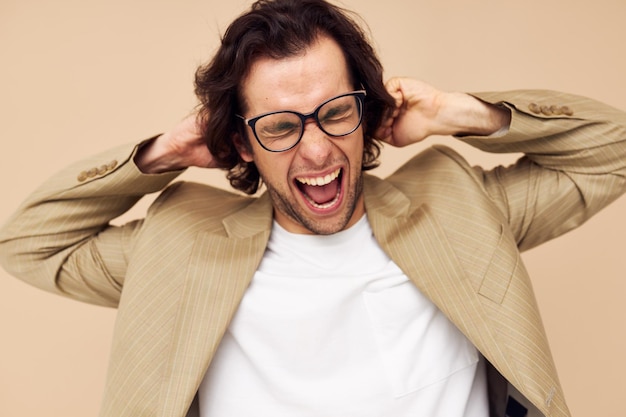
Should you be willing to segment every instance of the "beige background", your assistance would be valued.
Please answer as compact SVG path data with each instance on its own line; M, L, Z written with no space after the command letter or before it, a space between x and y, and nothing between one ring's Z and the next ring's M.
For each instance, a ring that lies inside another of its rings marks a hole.
M71 161L119 143L139 140L170 127L195 105L191 82L195 67L210 56L225 25L247 5L247 1L174 0L0 0L0 114L1 122L0 185L0 222L4 222L24 197L46 177ZM418 1L345 0L345 5L358 11L368 21L388 74L420 77L443 89L470 91L529 87L557 89L587 95L626 110L626 60L624 56L626 3L622 0L485 1L446 0ZM566 394L575 416L623 417L623 396L626 367L626 251L626 198L621 199L579 230L523 255L533 279ZM33 289L0 271L0 416L96 416L103 386L115 311L74 302ZM386 149L379 175L385 175L420 146L407 150ZM485 155L455 144L472 162L487 165L512 161L512 156ZM224 184L221 173L193 170L184 177ZM126 217L141 216L143 204Z

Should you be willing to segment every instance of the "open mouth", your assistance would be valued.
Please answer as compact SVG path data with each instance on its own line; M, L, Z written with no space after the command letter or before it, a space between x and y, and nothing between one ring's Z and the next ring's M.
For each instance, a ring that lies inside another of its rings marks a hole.
M307 202L314 208L322 210L332 208L339 200L341 189L342 169L340 168L325 176L315 177L302 177L296 178L296 184Z

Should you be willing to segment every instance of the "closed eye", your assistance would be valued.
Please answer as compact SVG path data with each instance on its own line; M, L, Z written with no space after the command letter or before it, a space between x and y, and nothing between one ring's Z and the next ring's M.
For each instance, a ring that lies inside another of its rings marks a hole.
M327 110L319 120L323 123L337 121L339 121L349 117L353 114L354 106L348 104L344 104L346 105L336 106L331 108Z

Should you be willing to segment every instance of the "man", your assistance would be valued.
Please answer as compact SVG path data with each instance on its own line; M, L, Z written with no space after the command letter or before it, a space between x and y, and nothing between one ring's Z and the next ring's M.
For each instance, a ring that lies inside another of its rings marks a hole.
M441 92L415 80L393 79L383 87L380 64L358 28L336 8L318 0L260 2L230 26L213 61L197 73L196 86L203 106L199 117L191 116L171 131L135 146L117 149L69 168L41 187L2 230L2 261L6 268L34 285L85 301L119 307L119 311L102 416L147 415L179 416L200 411L201 415L436 415L443 416L524 415L569 416L518 249L530 248L575 227L626 190L626 115L607 106L567 94L528 91L474 96ZM434 135L455 135L484 150L527 153L516 165L487 172L471 167L457 154L442 146L423 152L383 182L362 172L376 164L376 137L395 146L404 146ZM162 192L145 219L120 228L107 225L145 193L162 190L183 169L190 166L226 168L236 189L254 194L261 179L268 192L255 199L194 184L176 183Z

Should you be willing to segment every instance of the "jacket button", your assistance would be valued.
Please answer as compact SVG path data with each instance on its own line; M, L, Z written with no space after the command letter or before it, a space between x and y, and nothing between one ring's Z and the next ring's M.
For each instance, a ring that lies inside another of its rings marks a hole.
M562 113L568 116L572 116L574 113L574 112L570 107L566 106L562 106L561 109Z
M87 178L87 173L86 171L83 171L77 176L77 180L80 182L84 182L88 177Z
M535 103L530 103L528 106L529 110L534 113L537 114L541 113L541 109L539 105Z
M106 168L110 171L114 169L117 165L118 164L117 160L111 160L106 166Z
M553 115L560 115L564 112L562 112L562 108L558 106L554 105L551 105L553 106L550 106L550 111L551 111Z
M549 116L553 114L550 107L543 105L545 106L541 106L541 113L547 116Z

